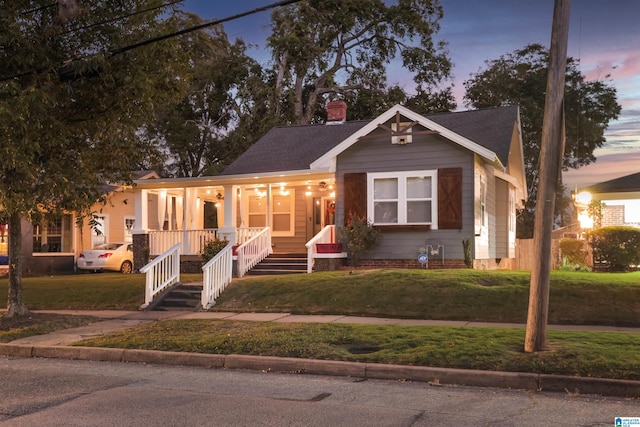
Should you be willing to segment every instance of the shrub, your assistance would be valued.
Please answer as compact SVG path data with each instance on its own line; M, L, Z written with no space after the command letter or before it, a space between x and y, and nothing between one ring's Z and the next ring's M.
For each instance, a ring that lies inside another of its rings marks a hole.
M337 232L338 240L347 245L352 258L353 265L358 265L363 253L371 249L377 244L379 236L379 232L375 230L367 219L353 214L350 214L344 227L338 228Z
M216 238L212 240L208 240L204 245L201 255L201 257L204 263L208 262L210 260L217 254L221 251L229 244L229 240L225 239L221 239L216 237Z
M473 264L472 249L472 239L468 238L466 238L462 240L463 249L464 253L464 262L467 268L472 268Z
M592 247L594 259L601 262L609 271L628 271L631 267L640 265L640 229L624 226L613 226L593 230L588 235L589 240Z
M561 252L563 259L563 264L565 264L565 258L567 265L580 266L587 266L586 256L587 258L587 252L585 251L584 242L583 240L567 238L568 239L562 239L559 243L559 248Z
M560 271L585 272L591 272L591 268L589 267L590 266L571 263L567 257L563 257L562 260L562 265L558 266Z

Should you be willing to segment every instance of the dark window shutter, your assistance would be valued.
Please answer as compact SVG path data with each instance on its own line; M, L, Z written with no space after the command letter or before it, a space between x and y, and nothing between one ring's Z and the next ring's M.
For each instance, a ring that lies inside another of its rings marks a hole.
M438 170L438 229L462 229L462 168L443 168Z
M344 173L344 215L345 219L348 218L351 213L361 217L366 218L367 216L367 173Z

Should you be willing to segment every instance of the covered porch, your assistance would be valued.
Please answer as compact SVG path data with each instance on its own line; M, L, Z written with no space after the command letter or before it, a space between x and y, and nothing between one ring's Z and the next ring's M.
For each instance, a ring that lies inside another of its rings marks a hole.
M225 239L237 246L241 245L269 228L269 253L306 253L310 250L306 245L327 226L335 224L336 185L333 173L312 173L308 172L286 174L275 176L227 176L142 180L135 182L135 198L134 251L141 260L135 265L144 265L152 259L178 244L183 258L198 260L205 243L216 238ZM335 232L328 232L320 240L330 242L335 239Z

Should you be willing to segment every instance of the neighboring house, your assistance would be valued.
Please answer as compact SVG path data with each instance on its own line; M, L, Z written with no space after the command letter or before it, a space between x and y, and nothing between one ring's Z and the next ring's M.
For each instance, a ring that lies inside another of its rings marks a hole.
M77 215L73 213L66 213L59 217L49 219L43 224L32 224L26 220L22 222L24 273L36 273L69 272L75 270L75 261L82 250L92 248L101 243L111 242L132 241L132 231L135 219L134 194L131 186L105 185L106 203L96 203L91 209L95 223L94 227L89 226L88 218L83 221L82 227L77 227ZM158 178L157 173L150 171L136 172L136 178L140 180Z
M589 195L590 200L601 201L603 204L601 226L629 226L640 227L640 172L633 174L624 176L603 182L581 189L579 193L585 194Z
M335 240L335 226L341 227L349 213L365 216L381 231L380 243L362 260L365 265L421 267L417 260L420 248L430 246L434 251L428 267L464 267L463 239L471 239L474 268L512 268L515 255L516 208L527 195L518 107L514 106L422 116L398 104L371 121L346 122L346 103L339 101L328 103L328 122L324 124L273 128L246 151L219 176L136 181L136 210L134 244L137 259L160 254L174 243L181 242L183 255L197 255L204 240L216 234L239 244L264 229L270 233L271 251L278 253L305 253L312 250L307 242Z

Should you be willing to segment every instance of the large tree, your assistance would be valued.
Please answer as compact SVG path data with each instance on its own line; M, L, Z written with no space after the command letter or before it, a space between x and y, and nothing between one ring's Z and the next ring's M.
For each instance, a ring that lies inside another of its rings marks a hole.
M237 125L241 111L239 97L244 94L242 90L255 62L245 54L245 44L240 40L230 43L222 26L218 25L184 35L179 40L180 48L189 55L189 70L180 77L188 83L188 93L177 105L168 105L161 107L156 120L145 125L141 138L151 142L165 155L165 174L179 177L200 176L204 174L212 174L235 159L238 153L228 145L227 136ZM193 28L202 24L201 18L192 14L181 15L180 28Z
M328 95L360 90L383 91L387 84L387 67L394 59L399 57L403 66L413 77L416 86L414 92L420 95L440 97L439 88L450 77L451 65L445 43L435 41L433 37L439 30L439 21L443 15L443 9L437 0L397 0L392 2L380 0L309 0L275 10L272 15L272 34L267 40L272 51L276 72L275 99L283 101L284 105L290 105L294 113L294 121L301 124L311 123ZM444 89L445 98L452 99L450 91ZM423 106L429 104L421 100Z
M142 160L143 150L138 149L135 134L143 119L153 114L154 106L165 103L170 95L179 95L182 82L171 77L179 74L173 68L182 66L181 57L170 40L127 50L129 45L172 31L171 13L162 0L100 0L79 4L72 0L58 1L15 0L3 3L0 19L0 187L0 207L9 219L9 280L8 317L29 313L22 300L21 218L37 221L42 215L73 211L84 213L100 198L102 185L106 182L131 182L131 172Z
M482 108L518 104L520 109L525 168L529 193L524 208L518 215L518 237L527 238L533 236L533 221L539 176L539 158L548 66L549 51L539 44L532 44L496 59L487 61L485 69L481 70L464 83L466 91L465 98L467 105L476 108ZM602 146L605 141L604 133L609 123L617 118L621 110L617 100L615 88L603 80L587 81L579 69L579 63L568 57L565 80L565 113L566 143L563 164L564 169L581 167L595 161L594 150ZM563 198L564 189L563 185L558 185L558 200ZM556 204L557 209L567 206L564 200Z

